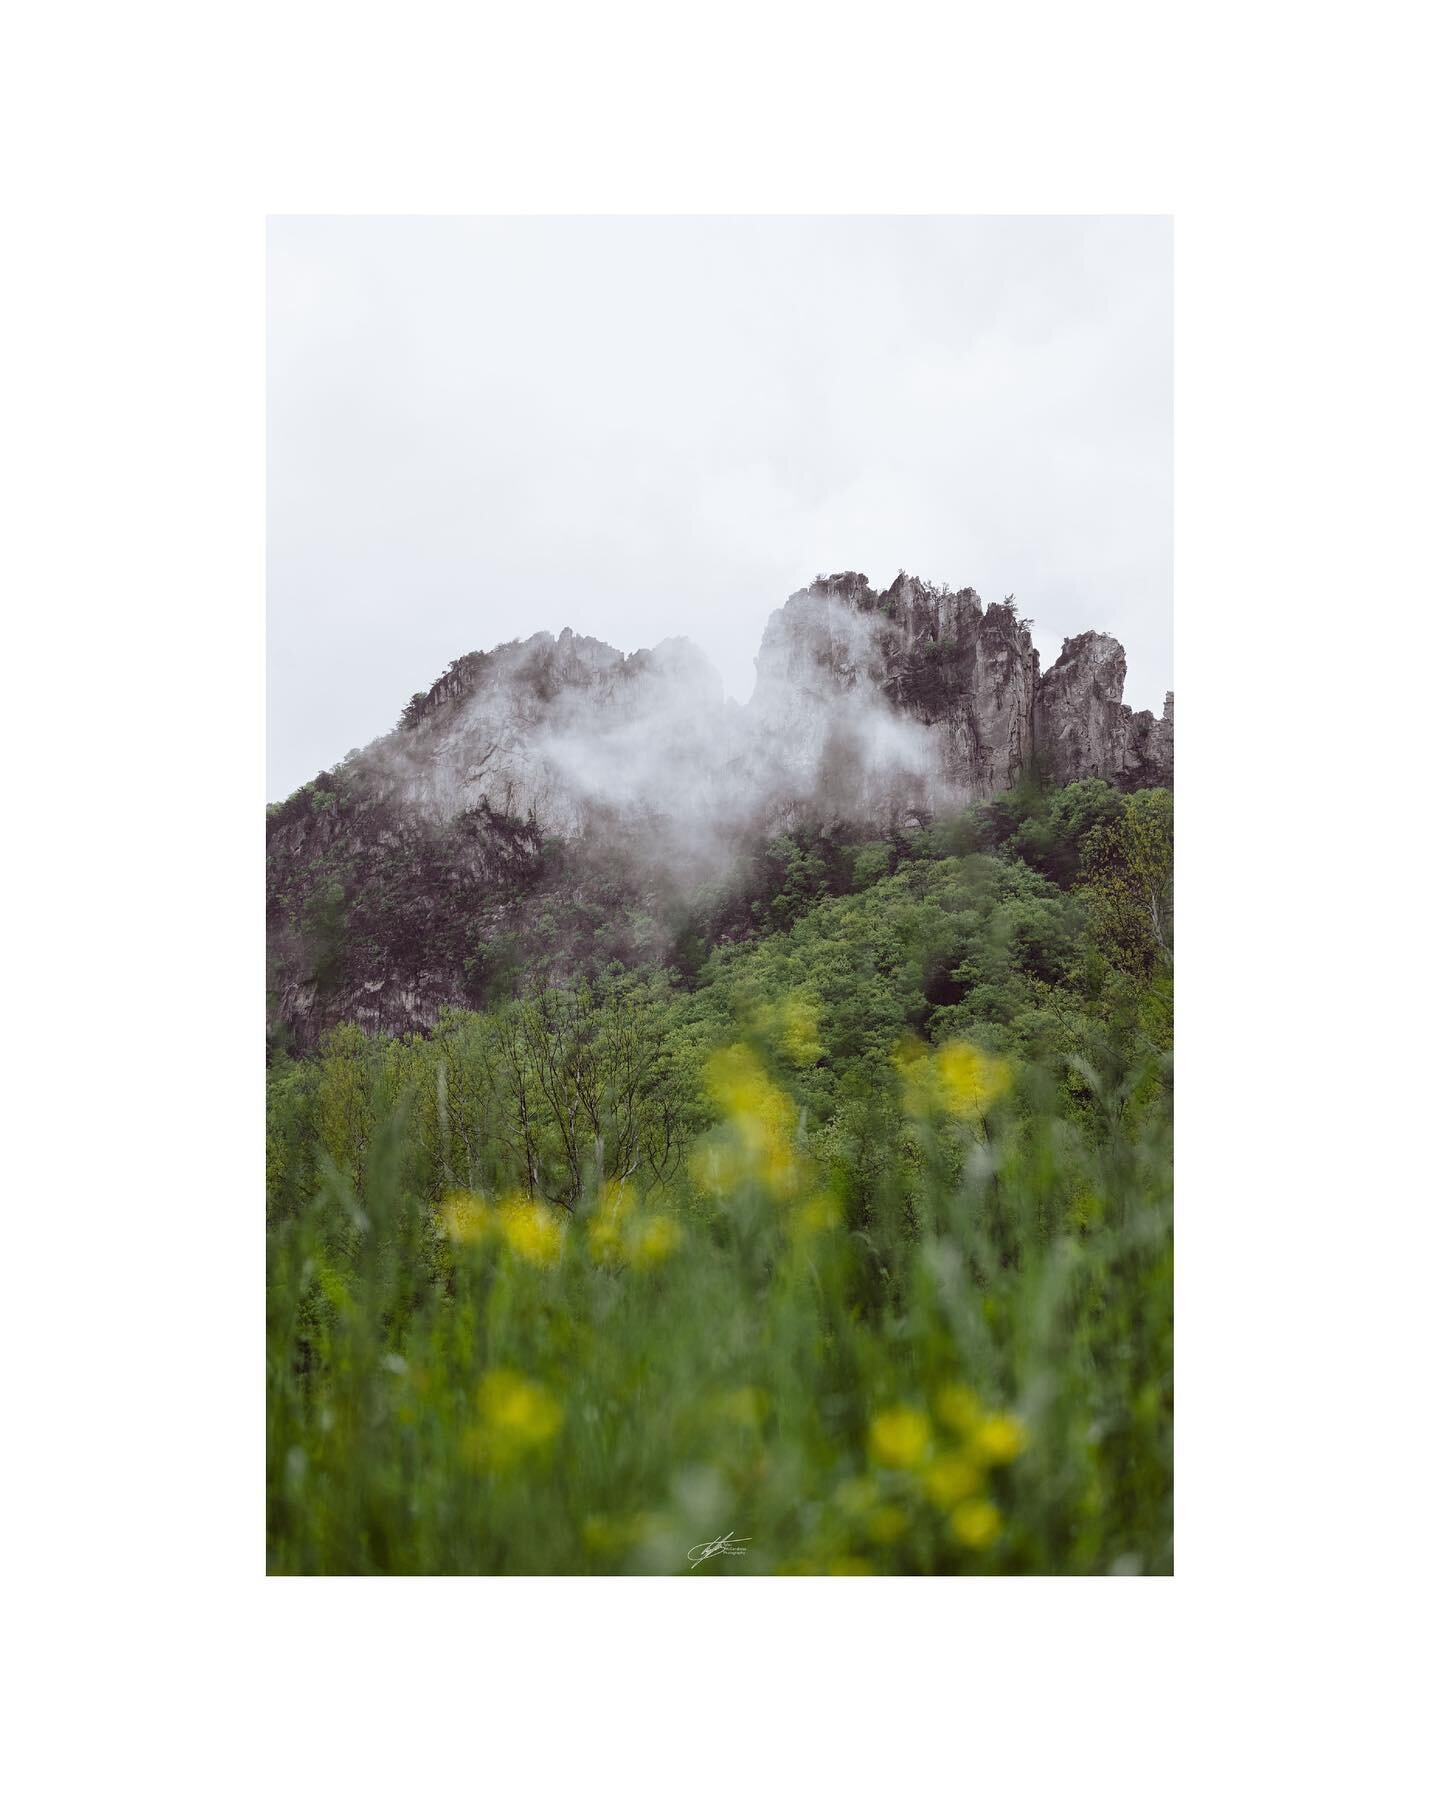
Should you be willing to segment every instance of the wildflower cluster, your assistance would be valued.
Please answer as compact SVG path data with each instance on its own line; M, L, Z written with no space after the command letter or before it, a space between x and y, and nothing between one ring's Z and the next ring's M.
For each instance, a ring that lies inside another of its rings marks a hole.
M940 1045L932 1051L917 1040L908 1040L896 1053L895 1062L900 1075L905 1109L914 1117L929 1117L939 1114L971 1122L987 1116L1012 1088L1013 1076L1009 1064L966 1041L954 1039Z
M510 1370L495 1370L486 1374L479 1384L476 1401L477 1421L467 1430L465 1442L471 1461L481 1468L504 1471L546 1449L560 1429L563 1418L563 1406L544 1385Z
M912 907L882 943L865 922L880 888L854 900L851 936L793 934L784 962L746 986L739 975L762 950L724 949L697 988L656 990L657 1050L624 1014L584 1017L572 1043L562 1007L443 1022L433 1037L373 1050L347 1038L319 1070L287 1070L274 1132L293 1188L271 1226L270 1562L284 1572L773 1575L1163 1572L1170 1568L1171 1291L1168 1138L1160 1076L1123 1110L1076 1099L1047 1043L1088 1045L1071 1014L1053 1008L1008 1037L988 1013L899 991L967 900L968 863L917 886ZM366 1137L346 1148L334 1132L372 1056L376 1110ZM521 1125L515 1057L557 1086L557 1127L536 1126L528 1067ZM690 1553L730 1534L737 1546L695 1564ZM625 1079L644 1080L633 1117ZM1086 1066L1110 1068L1098 1039Z
M803 1185L803 1169L794 1147L796 1116L793 1100L771 1080L753 1049L739 1044L713 1054L705 1068L705 1087L722 1114L722 1124L700 1145L692 1159L692 1173L702 1189L718 1197L727 1197L744 1188L758 1187L777 1200L794 1199Z
M446 1194L439 1211L438 1225L442 1234L458 1245L478 1245L493 1241L504 1244L518 1259L535 1267L552 1267L561 1259L565 1238L565 1222L555 1206L522 1194L512 1194L493 1206L481 1195L455 1189Z
M538 1201L517 1195L504 1202L498 1211L497 1222L501 1236L513 1254L523 1261L537 1267L550 1267L558 1263L564 1249L565 1229L564 1220L556 1208L543 1201Z
M987 1550L1000 1536L1005 1521L986 1489L989 1470L1015 1460L1026 1448L1026 1433L1020 1420L1011 1414L986 1410L973 1390L957 1384L945 1387L935 1396L931 1412L915 1406L895 1406L872 1415L867 1450L875 1475L847 1489L848 1508L864 1516L870 1536L884 1543L893 1540L909 1523L909 1507L921 1499L945 1518L950 1537L967 1551Z
M678 1223L668 1215L643 1211L630 1184L608 1180L602 1187L587 1232L587 1246L591 1259L599 1265L617 1267L626 1264L642 1269L656 1267L674 1255L682 1245L684 1234Z

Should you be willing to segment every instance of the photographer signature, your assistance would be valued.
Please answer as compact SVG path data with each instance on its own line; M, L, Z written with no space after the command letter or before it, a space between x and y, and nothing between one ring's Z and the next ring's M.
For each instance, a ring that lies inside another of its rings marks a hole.
M743 1555L747 1553L742 1546L751 1540L747 1539L739 1539L731 1532L715 1540L692 1547L687 1553L687 1559L692 1569L715 1555Z

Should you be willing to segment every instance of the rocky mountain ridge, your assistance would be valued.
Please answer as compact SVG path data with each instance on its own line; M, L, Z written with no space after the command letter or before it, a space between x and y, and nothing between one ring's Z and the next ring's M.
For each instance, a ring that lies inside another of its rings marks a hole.
M745 844L801 827L875 834L906 828L1012 786L1030 771L1062 783L1097 775L1126 788L1169 784L1173 776L1173 698L1159 718L1124 705L1125 654L1116 639L1093 631L1067 640L1054 666L1042 674L1027 624L1012 607L901 575L881 592L855 571L818 578L771 615L760 645L754 694L745 707L724 699L721 681L696 646L677 638L629 655L567 629L463 656L406 706L398 728L269 810L267 895L272 1018L303 1041L342 1017L393 1030L432 1022L442 1004L476 1004L507 964L536 961L539 895L553 901L555 953L630 959L664 954L653 921L676 917L697 887L720 880ZM595 942L584 947L588 906Z
M862 574L820 577L770 617L758 661L754 706L763 714L789 716L791 737L802 744L826 715L815 703L846 691L880 699L895 718L915 723L925 733L923 785L932 808L999 792L1033 769L1061 783L1096 775L1128 787L1169 784L1173 777L1173 695L1159 721L1122 703L1127 662L1118 640L1094 631L1067 640L1054 667L1042 676L1027 624L1009 602L984 605L973 589L938 588L901 573L885 592L874 591Z

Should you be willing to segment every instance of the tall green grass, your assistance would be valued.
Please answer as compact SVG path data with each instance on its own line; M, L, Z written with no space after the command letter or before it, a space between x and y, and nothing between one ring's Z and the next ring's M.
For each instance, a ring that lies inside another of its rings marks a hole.
M824 860L782 839L786 892L737 939L734 907L687 979L613 971L442 1016L433 1032L388 1040L342 1025L307 1060L272 1063L269 1127L269 1566L279 1573L1159 1573L1171 1570L1172 1376L1170 795L1087 784L1021 794L822 864L846 891L790 891L795 870Z
M380 1117L351 1168L322 1153L305 1200L271 1222L268 1328L269 1567L276 1574L818 1574L1163 1573L1171 1570L1171 1152L1165 1105L1135 1101L1154 1069L1078 1070L1086 1109L1051 1071L956 1040L898 1042L880 1093L818 1151L794 1094L794 1017L780 1032L713 1048L700 1072L711 1121L666 1183L585 1177L571 1212L521 1192L440 1188L407 1104ZM728 1533L734 1553L696 1554Z

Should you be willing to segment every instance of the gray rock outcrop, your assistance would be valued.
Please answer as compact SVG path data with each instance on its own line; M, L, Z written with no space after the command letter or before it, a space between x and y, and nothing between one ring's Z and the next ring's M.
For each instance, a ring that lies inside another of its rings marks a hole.
M1061 784L1099 775L1127 788L1173 784L1173 694L1168 694L1160 720L1147 710L1136 713L1122 701L1126 671L1125 651L1115 638L1093 631L1065 640L1058 660L1040 679L1036 699L1036 742L1039 761L1048 776Z
M901 575L883 592L853 571L819 578L770 616L760 645L752 700L737 706L699 650L681 638L630 655L566 629L461 657L406 707L398 728L268 810L267 915L272 1019L303 1045L341 1018L389 1031L431 1024L445 1005L476 1005L515 969L645 961L703 884L723 879L760 841L794 829L878 836L1001 792L1033 770L1061 784L1098 775L1128 789L1173 781L1173 695L1159 719L1124 704L1125 654L1116 639L1094 631L1070 639L1043 675L1027 624L1012 607Z

